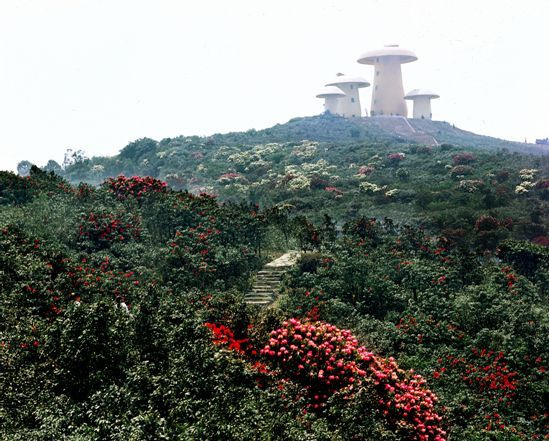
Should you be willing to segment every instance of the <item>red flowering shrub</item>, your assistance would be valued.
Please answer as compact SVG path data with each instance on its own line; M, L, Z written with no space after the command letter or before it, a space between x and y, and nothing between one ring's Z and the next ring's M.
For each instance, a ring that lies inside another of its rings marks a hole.
M375 169L374 167L370 166L361 166L358 171L358 174L361 175L366 175L372 173Z
M82 182L78 186L75 190L75 194L77 198L81 199L85 199L90 198L94 194L96 189L92 186L86 183Z
M483 215L478 218L475 222L475 229L477 232L488 231L496 230L500 225L500 224L497 219L492 216Z
M74 262L69 259L64 259L60 262L55 263L57 275L56 281L57 299L61 301L80 301L88 303L98 299L119 299L125 302L135 300L140 286L142 282L134 271L118 271L110 268L111 264L108 255L97 267L89 264L85 258L80 262Z
M377 403L383 410L383 415L403 439L423 441L431 440L444 441L445 432L439 427L441 417L433 410L437 398L425 385L425 381L421 376L399 369L393 358L385 359L375 356L364 347L359 345L357 339L347 330L342 330L325 322L303 323L296 319L291 319L283 323L282 327L271 332L270 339L261 352L274 367L279 369L282 376L301 385L305 390L308 406L314 410L319 411L326 406L326 402L335 392L343 392L349 396L362 385L372 386L376 390Z
M235 339L235 335L231 329L224 325L219 325L212 323L203 323L213 334L213 338L212 340L215 345L226 346L229 350L233 350L239 353L244 354L248 346L249 338Z
M512 371L505 360L505 356L503 352L496 352L492 350L472 348L470 356L455 356L450 354L443 358L439 358L438 362L440 366L432 375L439 380L445 376L450 375L452 379L459 379L485 398L490 398L495 399L494 403L500 402L504 400L510 400L515 397L517 388L519 383L517 372Z
M468 164L474 162L476 159L474 155L471 153L465 152L463 153L459 153L452 156L452 158L454 165L459 165Z
M387 156L390 162L396 163L400 162L405 159L405 154L403 153L392 153Z
M549 247L549 236L537 236L532 239L532 241L534 244L541 245L547 247Z
M115 195L119 199L125 199L129 197L140 198L149 193L165 193L167 190L167 183L149 176L142 177L134 176L130 178L121 175L116 178L108 178L103 182L102 186Z
M325 191L329 192L334 194L336 198L339 197L341 197L344 193L343 191L335 187L331 186L327 186L326 188L325 186Z
M203 224L199 224L195 227L190 227L176 231L174 239L168 243L173 260L178 261L180 265L185 267L186 271L192 272L193 277L202 276L216 271L215 241L217 236L221 234L220 230L208 226Z
M96 246L105 247L114 242L126 242L132 239L139 239L141 235L141 222L139 217L133 216L126 213L112 213L108 212L92 212L82 215L78 236L80 242L90 242Z

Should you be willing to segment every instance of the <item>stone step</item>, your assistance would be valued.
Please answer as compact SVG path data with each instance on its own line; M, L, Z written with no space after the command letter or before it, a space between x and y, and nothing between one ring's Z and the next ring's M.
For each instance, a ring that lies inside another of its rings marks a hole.
M275 296L275 293L272 291L256 291L252 290L245 294L247 296L254 296L271 297Z
M294 251L286 254L265 265L257 274L253 285L251 291L245 294L244 300L247 304L261 306L265 306L271 304L277 297L278 291L285 274L294 265L299 254Z
M269 296L255 296L251 295L249 296L245 296L244 299L246 302L254 300L261 301L273 302L273 297Z
M247 303L253 302L260 303L272 303L274 299L270 298L248 298L244 300Z

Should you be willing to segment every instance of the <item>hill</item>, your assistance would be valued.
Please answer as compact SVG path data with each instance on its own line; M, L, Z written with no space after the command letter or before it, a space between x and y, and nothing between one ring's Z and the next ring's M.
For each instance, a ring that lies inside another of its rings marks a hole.
M512 152L541 155L549 155L549 149L535 144L520 143L476 134L458 128L444 121L409 119L402 117L383 117L351 119L325 114L318 116L295 118L284 124L278 124L270 128L258 131L252 130L242 133L216 134L209 138L220 144L257 143L299 141L304 139L318 141L360 141L437 145L448 143L458 146L490 150L500 150L505 149Z
M419 223L430 228L461 228L464 217L471 229L479 216L489 214L499 219L512 218L516 224L515 233L520 238L533 239L546 234L547 216L547 177L549 173L549 156L521 154L510 149L531 147L471 134L441 122L407 120L403 118L364 118L357 121L322 114L316 117L300 118L265 130L213 135L209 137L183 136L156 141L148 138L135 141L123 148L117 156L80 159L59 173L74 183L82 181L97 185L107 178L119 175L148 175L166 181L172 188L187 190L195 194L203 192L217 196L222 201L246 201L259 204L263 207L286 204L294 214L306 215L318 223L325 214L344 222L357 216L384 218ZM417 140L410 142L412 134Z

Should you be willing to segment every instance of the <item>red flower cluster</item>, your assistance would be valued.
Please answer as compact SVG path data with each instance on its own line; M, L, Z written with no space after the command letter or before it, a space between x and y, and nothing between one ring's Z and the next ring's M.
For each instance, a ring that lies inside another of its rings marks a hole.
M492 350L472 348L472 360L467 360L463 357L456 357L452 355L446 355L446 363L443 358L439 358L437 362L447 364L446 368L442 368L434 373L435 378L440 378L442 374L448 371L457 371L463 381L481 393L490 395L502 402L503 398L510 399L514 397L518 384L517 373L510 370L504 359L504 353L500 351L496 353Z
M140 239L141 231L140 219L136 217L130 218L122 221L117 215L108 212L102 213L92 212L82 216L82 222L79 227L79 238L89 240L98 243L107 243L128 241L130 239Z
M106 188L120 199L125 199L129 197L140 198L149 193L165 193L167 190L167 183L149 176L144 177L134 176L130 178L121 175L116 178L109 178L103 182L102 186Z
M501 272L505 275L505 277L508 289L513 291L511 292L515 294L518 293L514 290L512 290L512 289L515 284L519 280L517 275L513 273L511 267L506 266L501 268Z
M348 331L323 322L303 323L296 319L290 319L278 329L271 332L270 340L260 352L288 379L303 385L310 408L317 411L326 406L327 399L336 392L341 391L350 395L357 386L371 384L378 394L378 405L382 407L383 413L395 430L401 431L404 438L417 441L444 440L445 433L439 426L441 418L433 409L437 398L425 385L425 380L420 376L400 369L392 358L387 360L375 356L364 347L359 345L357 339Z
M242 339L236 339L232 330L224 325L219 325L212 323L205 322L204 325L213 332L213 344L218 345L227 346L229 350L233 350L239 353L244 354L248 346L249 339L246 338Z
M72 300L81 301L86 301L98 295L103 295L106 297L119 298L126 302L134 297L135 291L141 282L137 276L133 271L123 272L116 272L109 269L109 259L107 255L98 269L88 265L85 258L80 264L71 262L68 258L64 260L62 273L58 275L60 286L60 292L66 293L64 298L68 297Z

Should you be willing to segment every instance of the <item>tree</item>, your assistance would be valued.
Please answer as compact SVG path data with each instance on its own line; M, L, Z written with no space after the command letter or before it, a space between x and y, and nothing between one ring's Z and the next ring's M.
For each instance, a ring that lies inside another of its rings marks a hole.
M54 172L55 174L59 174L63 171L61 165L54 160L49 160L45 166L43 168L44 171L50 172Z
M17 170L19 175L22 176L27 176L30 174L30 170L33 164L29 161L28 160L24 160L20 162L19 162L17 166Z
M86 154L84 150L81 149L74 151L70 148L65 151L64 158L62 169L66 169L74 164L81 163L89 159Z

